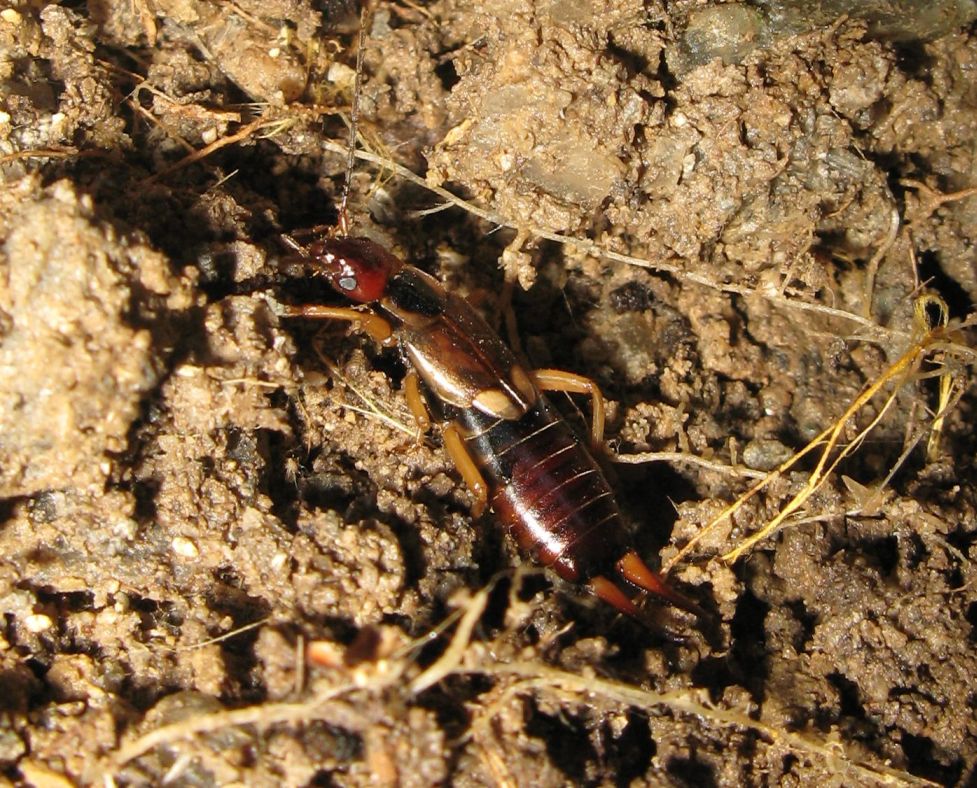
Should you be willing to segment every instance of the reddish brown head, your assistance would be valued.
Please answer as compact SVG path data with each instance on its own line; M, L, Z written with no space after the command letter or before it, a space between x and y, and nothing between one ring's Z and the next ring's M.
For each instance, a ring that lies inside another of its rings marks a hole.
M353 301L364 303L376 301L384 295L389 278L404 266L401 260L378 244L366 238L351 238L346 237L318 240L309 245L305 251L319 272L328 279L336 291Z

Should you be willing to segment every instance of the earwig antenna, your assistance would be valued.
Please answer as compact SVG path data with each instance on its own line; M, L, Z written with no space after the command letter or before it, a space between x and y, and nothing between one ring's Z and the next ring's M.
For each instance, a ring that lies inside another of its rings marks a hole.
M344 182L339 209L338 221L339 235L346 237L349 233L348 204L357 143L357 128L361 82L367 11L365 4L361 11L353 90L349 120L348 155Z

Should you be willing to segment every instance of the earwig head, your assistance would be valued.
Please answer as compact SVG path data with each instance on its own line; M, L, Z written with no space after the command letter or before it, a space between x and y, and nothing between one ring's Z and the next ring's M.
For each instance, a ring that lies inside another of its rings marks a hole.
M315 267L317 272L327 277L336 291L353 301L364 303L376 301L384 295L389 278L404 265L401 260L378 244L366 238L343 238L322 239L311 243L305 250L305 254Z

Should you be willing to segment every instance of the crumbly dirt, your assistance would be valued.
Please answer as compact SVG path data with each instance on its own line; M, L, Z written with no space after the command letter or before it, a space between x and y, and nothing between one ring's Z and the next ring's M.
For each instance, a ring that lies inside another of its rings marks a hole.
M342 0L92 2L60 6L23 3L0 12L0 676L0 775L11 784L563 785L972 784L977 778L977 537L972 332L956 330L891 397L873 399L839 433L846 443L878 415L878 425L785 525L731 564L720 556L774 517L808 482L816 454L781 474L717 529L701 529L754 481L822 433L920 337L919 296L940 296L958 326L977 300L977 30L966 1L935 21L904 3L880 19L785 21L776 4L595 2L376 4L366 33L359 129L363 147L422 176L360 161L352 177L351 222L471 298L533 367L560 367L595 378L607 396L609 471L647 561L675 562L671 580L712 614L703 621L652 606L657 624L644 627L524 563L472 503L435 435L417 436L401 392L402 361L346 325L281 319L274 303L339 302L290 255L281 235L336 222L359 24ZM944 352L953 405L932 441L938 354ZM431 190L438 185L484 209L480 217ZM585 404L555 399L583 433Z

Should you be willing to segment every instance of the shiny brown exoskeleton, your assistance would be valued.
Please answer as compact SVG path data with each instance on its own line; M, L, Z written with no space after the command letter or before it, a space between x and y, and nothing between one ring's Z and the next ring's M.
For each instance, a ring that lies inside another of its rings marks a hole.
M369 239L340 237L318 240L306 247L290 242L338 292L355 302L371 306L372 312L318 305L287 308L286 315L357 321L376 341L398 345L411 369L406 382L407 400L421 427L430 423L424 399L440 421L446 448L476 498L476 516L488 505L523 552L568 581L587 584L595 593L621 611L636 617L640 611L632 598L644 590L699 615L698 607L671 588L630 549L617 503L599 465L541 393L541 388L589 393L594 401L594 440L599 443L603 427L603 407L599 389L588 379L556 370L525 371L511 351L466 300L447 291L436 279L405 262Z

